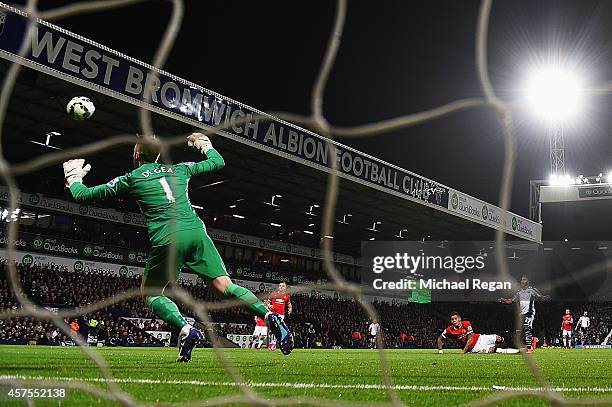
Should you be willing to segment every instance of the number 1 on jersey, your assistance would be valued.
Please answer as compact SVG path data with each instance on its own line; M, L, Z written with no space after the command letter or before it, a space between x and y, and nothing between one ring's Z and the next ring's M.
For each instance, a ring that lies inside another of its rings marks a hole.
M166 179L166 177L163 177L159 179L159 181L165 193L169 203L171 203L176 202L169 184Z

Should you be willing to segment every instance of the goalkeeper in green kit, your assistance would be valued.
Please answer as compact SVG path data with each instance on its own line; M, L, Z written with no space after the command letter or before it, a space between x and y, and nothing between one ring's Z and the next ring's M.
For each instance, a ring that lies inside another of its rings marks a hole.
M173 301L164 295L164 287L168 284L167 263L170 250L174 250L174 270L176 278L182 267L187 267L206 281L209 288L226 298L237 300L253 314L264 319L272 331L280 340L280 349L285 356L293 350L293 337L283 320L275 313L270 312L252 292L231 282L223 261L206 231L204 224L192 208L188 195L188 184L191 177L220 170L225 166L223 158L213 147L208 137L200 133L194 133L187 137L187 144L205 155L208 159L198 162L179 163L175 165L158 163L160 156L159 144L139 142L134 147L133 157L135 170L112 180L106 184L90 187L85 186L81 181L91 168L90 164L84 165L84 159L75 159L63 163L65 179L75 200L80 203L89 203L126 194L136 199L142 213L146 219L149 238L151 246L142 280L141 289L155 291L156 295L147 294L145 298L146 303L155 315L180 330L178 363L191 361L193 348L204 338L201 332L186 321Z

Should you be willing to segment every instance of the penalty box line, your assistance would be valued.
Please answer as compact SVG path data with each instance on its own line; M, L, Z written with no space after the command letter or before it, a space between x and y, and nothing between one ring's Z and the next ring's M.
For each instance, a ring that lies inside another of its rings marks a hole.
M381 384L336 384L314 383L261 382L245 381L246 385L256 388L282 388L305 389L344 389L367 390L386 390L385 386ZM494 385L490 386L436 386L414 385L394 385L390 387L395 390L416 391L484 391L499 390L520 392L525 391L544 391L542 387L518 387ZM139 384L182 385L189 385L219 387L234 387L238 385L234 382L224 381L171 380L147 379L115 378L111 381L115 383ZM0 381L25 380L50 380L72 382L106 383L106 379L100 378L53 377L10 375L1 375ZM612 392L612 387L553 387L549 390L556 392L585 393L602 392L607 393Z

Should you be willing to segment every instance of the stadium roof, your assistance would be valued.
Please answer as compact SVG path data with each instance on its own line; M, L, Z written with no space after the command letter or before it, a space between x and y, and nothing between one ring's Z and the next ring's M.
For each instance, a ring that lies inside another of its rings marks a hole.
M3 145L11 163L19 163L58 149L65 149L83 145L116 135L138 133L137 104L153 110L154 128L160 137L186 134L196 128L207 128L217 120L220 126L231 123L230 111L247 116L261 112L159 70L161 85L158 103L144 104L141 95L126 89L138 87L138 70L145 73L149 66L78 36L44 23L38 27L28 60L17 81L4 127ZM272 134L269 125L258 122L258 129L251 128L251 136L229 129L212 140L227 162L223 172L191 181L190 194L192 204L204 207L206 214L224 218L223 228L270 237L280 231L296 233L301 244L318 245L321 208L324 202L329 163L323 137L275 119ZM360 242L374 238L378 240L396 240L400 234L405 239L487 240L493 238L494 228L500 227L512 235L535 241L540 240L541 226L448 187L339 144L341 163L348 154L349 169L342 173L336 217L340 222L347 213L346 223L335 223L334 250L354 255L359 254ZM102 183L131 169L131 146L123 145L89 156L94 169L88 177L89 183ZM24 19L16 12L8 15L0 42L0 72L5 75L23 33ZM57 165L42 172L18 178L25 191L62 195L61 166ZM96 105L96 112L92 119L82 122L72 120L65 112L66 102L78 94L91 97ZM117 67L105 78L103 65L96 66L99 75L92 79L82 76L92 65L75 66L86 59L80 55L93 50L117 60ZM173 161L194 161L198 156L184 148L174 148L172 154ZM377 165L380 177L374 180L356 167L358 161ZM164 88L168 96L176 92L183 95L182 105L163 104ZM300 150L292 152L288 145L288 131L295 131L295 139ZM71 42L77 47L70 52L65 45ZM58 55L49 51L58 48ZM233 218L232 213L245 218ZM312 236L303 230L314 231ZM309 144L313 153L308 155Z

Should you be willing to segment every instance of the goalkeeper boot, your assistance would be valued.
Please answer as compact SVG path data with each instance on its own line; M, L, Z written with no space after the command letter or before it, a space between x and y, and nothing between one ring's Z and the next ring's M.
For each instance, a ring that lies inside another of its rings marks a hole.
M293 349L294 343L293 336L285 323L280 317L278 313L269 313L267 317L267 321L270 328L272 332L275 336L277 340L278 346L281 351L284 355L290 354Z
M183 362L187 362L191 361L192 357L192 351L204 338L203 334L197 329L192 327L189 332L190 333L179 340L179 354L176 361L180 363Z

